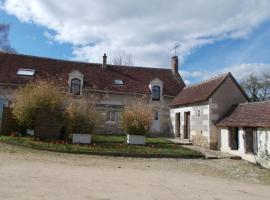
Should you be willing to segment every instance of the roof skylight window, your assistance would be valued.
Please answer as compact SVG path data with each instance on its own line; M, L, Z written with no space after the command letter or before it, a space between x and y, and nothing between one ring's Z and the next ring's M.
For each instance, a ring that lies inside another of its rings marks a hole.
M118 80L114 80L114 84L117 85L124 85L124 84L123 80L117 79Z
M22 76L34 76L36 71L33 69L18 69L17 73L15 74Z

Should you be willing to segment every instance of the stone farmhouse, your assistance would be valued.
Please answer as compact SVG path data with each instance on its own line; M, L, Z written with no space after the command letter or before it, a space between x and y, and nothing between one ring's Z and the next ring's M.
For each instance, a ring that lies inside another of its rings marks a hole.
M30 56L5 53L0 53L0 122L4 123L3 114L3 106L9 106L14 99L14 93L15 89L28 83L28 82L39 78L44 79L51 79L59 83L70 93L77 99L83 96L94 95L97 100L99 109L106 119L106 121L100 131L102 133L114 133L112 134L122 133L119 123L119 117L125 105L132 102L145 95L149 97L153 110L154 116L151 131L154 134L170 136L171 123L170 122L168 105L173 99L185 86L185 84L178 72L178 58L173 56L171 69L135 67L111 65L107 64L107 56L104 54L102 64L76 62Z
M248 103L248 98L231 73L223 74L197 84L186 86L178 71L178 56L172 57L170 69L111 65L107 63L107 57L104 53L102 64L69 61L0 52L0 129L3 131L9 119L6 112L14 99L15 89L37 79L46 79L53 80L60 85L75 98L94 96L97 101L98 110L103 114L106 120L98 132L105 134L123 134L119 121L120 114L125 106L146 96L153 109L153 119L151 129L151 134L177 138L190 141L194 144L207 148L216 149L239 156L251 162L257 162L266 167L270 167L269 149L270 145L270 101L258 103Z

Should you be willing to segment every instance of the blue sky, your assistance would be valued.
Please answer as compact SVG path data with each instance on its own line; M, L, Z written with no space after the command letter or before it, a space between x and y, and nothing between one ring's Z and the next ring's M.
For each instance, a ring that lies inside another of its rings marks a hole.
M239 80L251 73L260 74L264 72L270 73L270 2L266 0L257 0L255 4L253 0L222 0L218 2L211 0L206 0L202 3L198 0L190 4L188 1L171 1L176 3L171 8L163 8L167 6L166 1L156 0L154 7L151 1L147 4L139 0L135 3L119 0L115 0L110 4L103 0L90 2L82 0L73 1L67 0L66 5L50 0L0 0L0 23L10 24L10 44L19 53L55 58L93 62L100 62L104 51L109 55L109 62L118 52L125 52L132 55L135 65L150 67L170 67L170 57L174 54L171 50L175 42L182 44L177 53L181 60L180 71L187 83L193 83L230 70ZM88 7L92 8L90 14Z
M48 38L44 36L44 32L49 30L42 26L32 23L28 23L20 22L15 16L9 15L5 11L0 11L0 23L9 24L10 26L10 35L9 33L10 44L18 53L25 54L40 56L56 58L63 59L70 59L72 56L72 45L67 43L61 43L51 42Z

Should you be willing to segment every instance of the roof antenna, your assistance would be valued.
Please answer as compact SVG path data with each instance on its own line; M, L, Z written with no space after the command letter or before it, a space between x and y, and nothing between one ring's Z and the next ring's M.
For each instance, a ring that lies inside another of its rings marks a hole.
M174 54L176 54L174 56L178 55L177 54L177 48L178 48L182 45L178 43L175 43L173 48L171 49L174 50Z

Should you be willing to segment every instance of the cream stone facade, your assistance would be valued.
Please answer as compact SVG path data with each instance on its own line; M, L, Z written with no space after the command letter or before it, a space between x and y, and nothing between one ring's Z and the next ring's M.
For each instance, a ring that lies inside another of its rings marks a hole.
M183 140L188 139L186 140L191 140L195 145L199 145L205 147L209 147L210 137L210 124L209 120L210 116L210 108L206 101L205 103L204 103L197 105L191 105L187 107L183 107L172 109L170 111L170 116L173 129L172 128L173 133L172 133L174 136L179 138ZM190 135L186 135L184 134L185 130L185 113L190 113Z
M87 90L82 92L86 95L84 96L90 95L97 99L98 104L97 105L99 110L103 115L105 120L104 125L101 126L98 131L105 134L119 134L123 133L120 124L120 119L121 113L124 109L124 107L132 104L139 100L148 101L152 107L153 111L153 118L152 127L157 124L157 128L153 129L153 127L150 131L152 135L170 136L171 130L168 104L172 101L173 97L166 96L162 95L160 101L151 101L151 94L147 95L137 94L124 94L118 93L120 94L109 92L100 92L102 91L96 92Z
M219 128L220 134L219 144L220 148L219 149L224 152L229 153L233 155L239 156L243 159L253 163L258 163L262 165L263 167L270 168L270 153L269 155L270 149L270 128L258 128L253 130L252 133L252 147L253 151L247 151L245 142L246 134L247 134L245 129L239 127L237 133L236 141L237 147L232 149L232 147L230 147L230 142L229 135L230 133L229 128Z

